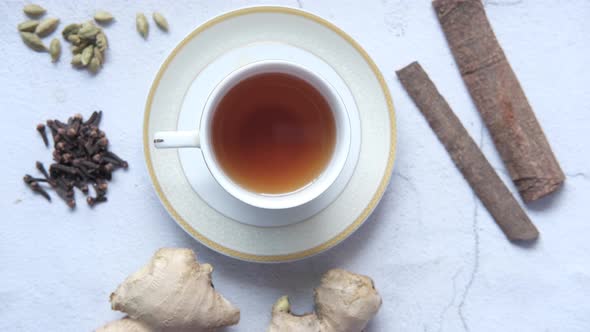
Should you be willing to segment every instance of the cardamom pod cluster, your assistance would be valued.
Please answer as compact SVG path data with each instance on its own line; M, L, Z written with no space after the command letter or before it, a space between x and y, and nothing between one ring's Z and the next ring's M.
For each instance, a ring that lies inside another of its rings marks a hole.
M75 68L86 68L93 73L97 73L103 65L105 57L105 53L108 47L108 42L106 36L101 28L95 25L91 20L80 24L71 24L65 27L61 34L72 46L71 50L73 55L71 63Z
M49 47L45 46L41 38L49 35L54 32L59 24L60 20L56 18L46 18L41 21L33 19L25 21L17 25L17 28L24 43L31 49L38 52L49 52L52 62L57 62L61 54L61 45L58 39L54 38L51 42ZM47 11L42 7L35 4L31 4L24 6L23 11L28 17L39 17L44 15Z
M101 69L105 59L105 53L108 46L108 41L101 27L95 25L93 21L81 23L68 24L62 31L62 37L71 44L72 57L71 64L76 68L87 68L91 73L96 73ZM57 18L40 18L47 12L44 8L35 4L24 5L23 11L30 19L17 25L19 33L25 45L36 52L49 52L52 62L57 62L61 54L61 44L59 39L53 38L48 47L43 43L42 38L52 34L56 29L60 22ZM149 31L149 23L144 13L137 13L136 18L136 29L143 38L147 39ZM113 22L114 18L112 14L103 10L97 10L93 18L96 22L104 26L108 25ZM165 32L169 31L169 24L165 17L159 12L154 12L152 16L154 21L159 29Z

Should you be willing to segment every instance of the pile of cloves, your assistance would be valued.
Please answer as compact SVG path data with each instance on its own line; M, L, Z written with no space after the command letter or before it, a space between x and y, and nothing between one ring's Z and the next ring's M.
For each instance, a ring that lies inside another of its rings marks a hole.
M51 198L46 189L52 189L70 208L74 208L76 204L74 192L74 188L78 188L83 194L88 196L86 200L90 206L107 201L106 193L108 188L107 182L111 180L113 171L121 168L127 169L129 164L108 149L108 140L104 132L98 128L102 117L102 111L93 112L88 120L84 121L82 115L76 114L65 123L58 120L49 120L45 124L38 124L37 130L41 136L45 145L49 146L46 127L49 128L54 144L53 158L54 162L50 166L48 171L41 162L36 162L36 168L44 177L36 178L28 174L24 176L23 181L33 190L51 202ZM95 196L89 196L89 184L94 188Z

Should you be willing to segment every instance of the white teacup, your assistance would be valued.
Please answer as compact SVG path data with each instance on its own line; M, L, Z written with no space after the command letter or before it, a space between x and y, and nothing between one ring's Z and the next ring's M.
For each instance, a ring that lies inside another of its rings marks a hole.
M279 60L264 60L247 65L236 70L223 79L213 90L209 96L203 110L199 127L192 131L168 131L154 133L154 143L156 148L200 148L205 162L211 174L224 190L244 203L260 208L269 209L287 209L302 205L315 199L328 189L333 184L340 174L348 158L351 142L351 131L349 117L345 106L335 89L324 79L303 66L291 62ZM263 194L249 191L233 181L221 168L214 153L211 142L211 128L213 116L219 103L228 91L244 79L263 73L283 73L292 75L304 80L310 84L323 95L329 105L334 117L336 130L336 137L334 151L331 159L322 173L309 184L297 190L281 194Z

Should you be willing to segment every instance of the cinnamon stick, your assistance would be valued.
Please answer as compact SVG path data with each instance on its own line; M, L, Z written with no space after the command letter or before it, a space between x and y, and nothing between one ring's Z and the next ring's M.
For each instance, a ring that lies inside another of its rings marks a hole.
M528 241L535 240L538 236L538 231L494 170L479 148L467 132L428 76L416 61L398 71L397 75L405 89L418 107L441 142L449 153L452 159L472 188L506 236L512 241Z
M480 0L434 0L433 5L463 79L478 110L481 115L508 170L523 199L527 202L536 200L556 190L564 182L565 177L537 120L516 76L494 34Z

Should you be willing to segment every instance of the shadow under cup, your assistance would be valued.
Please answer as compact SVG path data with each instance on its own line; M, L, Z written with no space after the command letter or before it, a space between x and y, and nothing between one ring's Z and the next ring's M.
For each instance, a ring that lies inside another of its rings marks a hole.
M233 196L249 205L266 209L286 209L302 205L315 199L328 189L339 176L347 160L351 142L350 123L346 109L340 97L328 82L305 67L286 61L261 61L243 67L231 73L214 89L207 102L201 119L200 144L207 166L218 183Z

